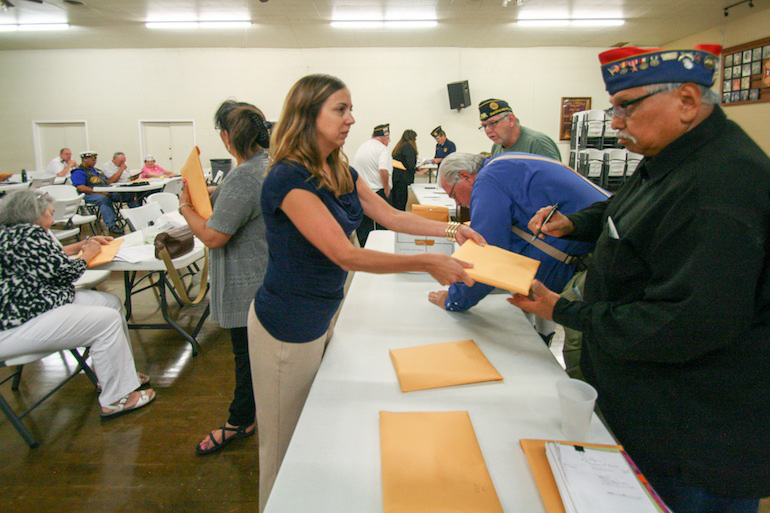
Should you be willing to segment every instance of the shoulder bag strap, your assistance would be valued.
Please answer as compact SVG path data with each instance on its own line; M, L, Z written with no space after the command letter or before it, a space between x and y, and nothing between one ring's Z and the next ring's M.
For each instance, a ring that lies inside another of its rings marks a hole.
M204 247L204 266L201 274L201 278L198 295L194 300L190 299L183 281L179 273L175 267L167 249L164 247L160 252L161 257L165 264L167 271L167 275L170 277L180 299L186 305L195 305L201 302L208 292L208 279L209 257L208 248Z

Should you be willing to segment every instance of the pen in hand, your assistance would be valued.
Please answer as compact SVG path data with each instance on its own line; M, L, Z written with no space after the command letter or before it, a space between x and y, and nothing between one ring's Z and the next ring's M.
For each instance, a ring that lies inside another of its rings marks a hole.
M533 236L530 242L533 242L541 235L543 226L547 224L558 209L559 206L558 201L552 208L539 228Z

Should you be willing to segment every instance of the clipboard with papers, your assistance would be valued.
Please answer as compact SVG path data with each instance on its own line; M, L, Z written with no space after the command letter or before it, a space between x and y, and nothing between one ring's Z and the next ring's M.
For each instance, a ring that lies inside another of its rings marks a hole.
M528 462L547 513L601 513L622 511L626 513L672 513L653 489L621 446L548 440L521 439L520 444Z

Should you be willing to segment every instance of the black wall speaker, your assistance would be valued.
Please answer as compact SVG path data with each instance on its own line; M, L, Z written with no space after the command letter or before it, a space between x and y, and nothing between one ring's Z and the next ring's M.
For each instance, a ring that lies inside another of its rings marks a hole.
M450 108L460 110L469 106L471 102L468 81L463 81L455 82L447 84L448 92L449 96Z

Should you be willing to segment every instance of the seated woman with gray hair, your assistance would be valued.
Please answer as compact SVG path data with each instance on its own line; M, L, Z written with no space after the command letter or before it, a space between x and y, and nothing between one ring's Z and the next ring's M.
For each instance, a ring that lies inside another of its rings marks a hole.
M49 195L32 190L19 190L0 200L0 360L37 352L51 352L79 347L89 347L94 369L102 389L99 398L102 418L113 417L128 413L149 404L156 397L153 389L137 390L149 382L149 378L136 372L126 324L120 300L112 294L89 290L76 290L73 284L84 272L88 263L101 251L101 245L109 242L110 238L98 237L77 243L63 248L48 231L53 223L53 200ZM69 258L66 253L75 253L77 257Z

